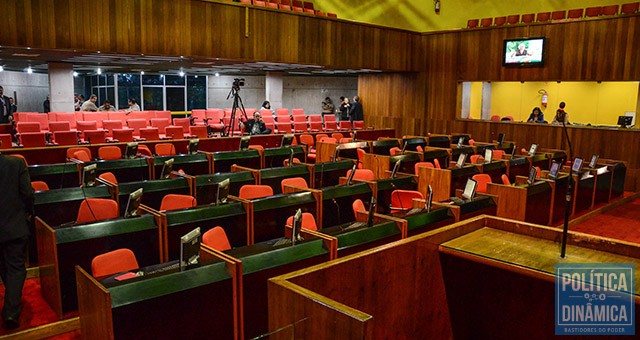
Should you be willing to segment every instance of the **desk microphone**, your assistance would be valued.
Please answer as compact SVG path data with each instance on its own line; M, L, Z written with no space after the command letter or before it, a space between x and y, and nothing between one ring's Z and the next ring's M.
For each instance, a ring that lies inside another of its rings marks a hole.
M403 202L402 204L402 200L399 196L399 198L400 209L404 211ZM398 190L394 183L392 182L391 181L391 186L394 190L394 191ZM393 196L393 191L392 194ZM399 195L399 193L397 194Z
M342 223L341 222L341 218L340 207L335 198L332 198L332 203L336 206L338 219L338 224Z

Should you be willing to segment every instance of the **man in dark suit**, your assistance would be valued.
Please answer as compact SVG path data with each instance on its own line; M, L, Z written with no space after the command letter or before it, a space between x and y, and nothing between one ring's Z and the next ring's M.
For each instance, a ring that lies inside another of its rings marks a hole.
M362 121L363 119L363 110L362 106L359 101L359 96L355 95L353 98L354 103L352 104L349 112L350 120L353 124L353 121Z
M34 193L25 161L21 158L0 154L0 187L4 191L0 198L0 277L5 285L4 304L1 312L5 329L13 329L19 327L20 306L22 290L26 276L26 252L29 234L29 224L33 217L34 207Z
M4 91L2 86L0 86L0 124L6 124L10 123L13 119L13 117L10 104L9 97L5 96L3 92Z

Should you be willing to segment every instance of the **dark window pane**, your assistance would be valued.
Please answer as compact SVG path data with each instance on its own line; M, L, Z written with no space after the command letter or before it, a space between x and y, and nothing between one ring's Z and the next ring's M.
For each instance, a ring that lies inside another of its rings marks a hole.
M133 97L140 106L141 100L140 75L136 74L118 74L118 103L114 105L119 109L124 109L128 108L128 99Z
M102 105L102 104L106 98L106 87L100 87L97 92L98 98L96 105L98 106Z
M185 85L185 77L178 76L172 75L169 75L165 76L165 84L168 85Z
M167 110L174 111L185 111L185 106L184 87L166 87L167 103Z
M206 109L206 90L207 80L206 76L200 76L196 78L195 76L188 76L187 81L187 110L190 111L194 109Z
M143 101L141 106L143 110L163 110L163 87L143 87Z
M142 78L143 85L162 85L164 84L164 80L162 75L143 75Z
M115 103L115 94L114 96L115 88L111 86L107 88L107 92L105 100L109 100L111 103Z
M114 85L114 75L112 74L108 74L106 78L107 81L107 85Z

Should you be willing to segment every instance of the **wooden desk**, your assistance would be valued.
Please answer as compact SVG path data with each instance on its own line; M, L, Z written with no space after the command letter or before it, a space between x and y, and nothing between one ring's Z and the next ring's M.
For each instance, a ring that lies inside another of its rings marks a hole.
M212 169L209 159L205 153L198 153L192 155L186 154L182 154L170 156L157 156L152 159L152 163L153 171L152 169L153 178L155 179L160 178L165 161L169 159L174 159L173 168L175 171L182 170L187 174L192 175L201 175L210 174Z
M311 175L308 167L298 163L294 166L288 167L277 167L268 169L264 169L260 170L260 184L269 186L274 190L274 194L278 194L282 193L282 188L281 183L283 179L297 177L303 177L308 185L311 179Z
M434 198L433 200L437 202L444 201L448 201L450 197L455 196L455 189L463 189L466 183L467 179L480 172L477 167L473 165L466 165L461 168L438 169L422 167L419 168L418 177L418 189L424 196L426 194L428 186L431 185L433 190Z
M233 164L237 165L257 169L261 167L262 162L259 151L251 148L247 150L239 151L229 151L213 152L213 158L212 173L230 172Z
M178 177L176 178L165 179L149 181L133 182L118 184L118 200L120 208L120 215L123 216L126 208L126 203L130 194L135 191L141 188L143 189L143 195L140 203L159 211L163 197L166 195L171 194L192 195L193 191L193 181L184 177Z
M195 177L194 194L198 203L203 205L213 203L214 195L213 191L214 185L228 178L230 181L229 195L238 196L240 188L244 185L249 184L257 184L258 180L251 171L237 171L239 172L223 173L219 173L211 175L201 175Z
M36 232L38 244L41 289L43 297L60 318L66 313L77 309L76 284L74 272L74 266L79 265L85 268L91 268L91 261L95 256L121 248L129 248L135 253L139 264L143 266L150 265L161 261L161 235L160 228L156 224L153 216L145 215L137 218L109 220L60 228L53 228L40 218L36 218Z
M326 187L322 188L322 229L355 221L355 217L352 211L352 204L355 199L360 199L364 202L370 202L373 193L371 187L366 183L360 182L356 182L349 186L339 185Z
M306 162L306 151L305 147L297 145L287 147L271 148L266 148L263 153L264 161L262 168L268 168L279 167L284 166L283 161L289 159L292 150L293 150L295 158L302 162Z
M526 185L526 178L518 177L517 182L522 183L524 182L524 186L509 186L500 184L492 183L487 184L487 193L498 197L497 212L495 216L545 225L550 224L552 219L555 195L555 182L546 180L537 180L531 185Z
M31 181L43 181L47 183L50 189L59 189L79 186L81 181L81 175L79 171L79 167L76 163L70 162L63 163L42 165L32 165L28 166L29 174Z

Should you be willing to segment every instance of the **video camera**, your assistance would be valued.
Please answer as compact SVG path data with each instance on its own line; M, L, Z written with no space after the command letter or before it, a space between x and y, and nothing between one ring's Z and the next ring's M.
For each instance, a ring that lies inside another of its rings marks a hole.
M245 85L245 79L243 78L235 78L233 83L233 87L238 88Z

